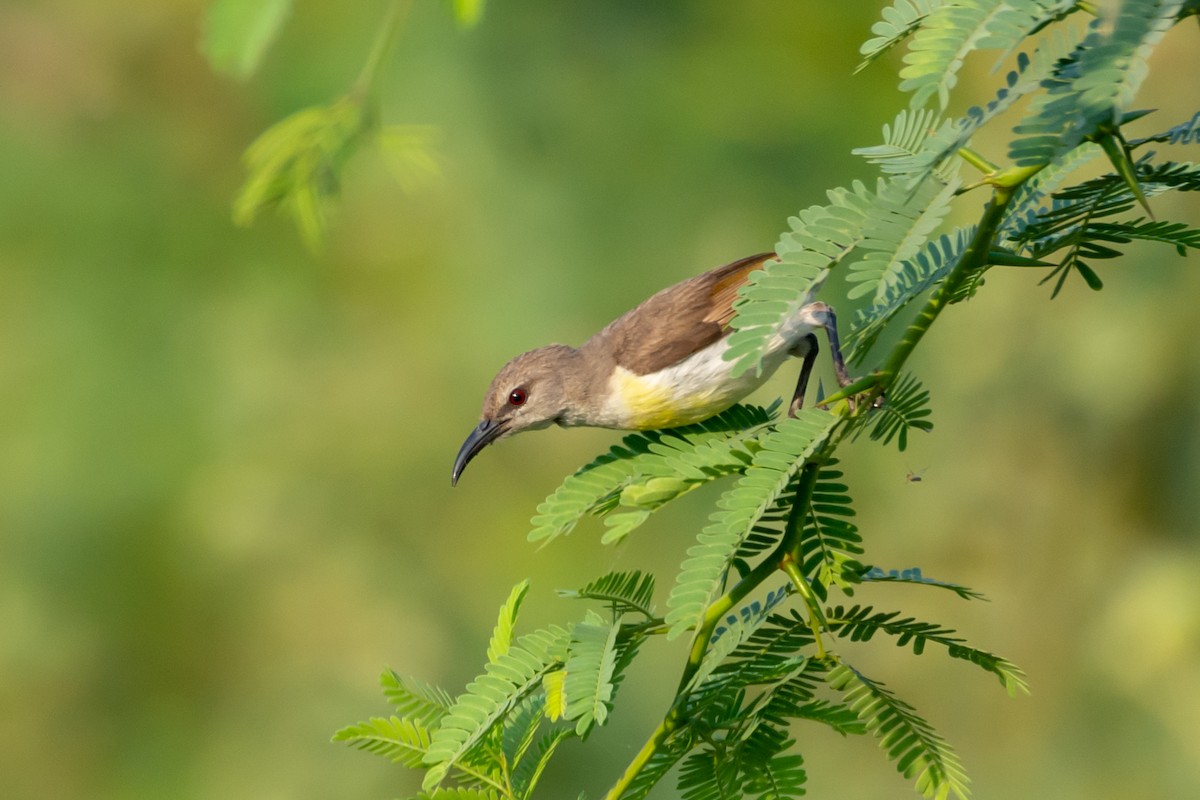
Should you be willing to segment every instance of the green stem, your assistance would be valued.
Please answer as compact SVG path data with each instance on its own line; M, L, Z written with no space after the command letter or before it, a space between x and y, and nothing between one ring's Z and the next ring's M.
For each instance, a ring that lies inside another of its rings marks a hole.
M355 82L350 94L361 102L373 97L377 89L382 67L391 51L394 42L401 27L402 22L411 4L411 0L392 0L366 62Z
M817 401L815 405L819 407L826 407L875 388L879 382L879 375L873 374L856 380L832 395Z
M728 591L709 605L694 635L687 662L681 676L675 699L664 718L629 764L622 775L605 796L605 800L618 800L631 785L669 736L684 724L684 713L690 694L690 684L700 667L716 626L728 612L776 571L795 563L797 558L804 510L815 486L819 463L823 457L823 452L813 456L803 469L802 477L796 489L790 514L783 536L774 551L760 562Z
M605 796L605 800L618 800L631 785L670 734L678 727L678 719L673 716L674 706L640 750L631 761L626 770Z
M919 342L939 315L974 273L986 266L990 249L1006 210L1018 186L1038 171L1041 167L1006 170L995 174L989 182L995 187L975 233L960 259L906 330L902 338L893 348L878 375L878 391L887 389L893 382Z
M998 167L970 148L963 147L959 149L958 154L963 159L986 175L991 175L998 171Z
M818 601L810 586L800 570L796 560L790 557L785 559L781 567L789 577L804 601L807 611L809 627L813 634L818 658L823 661L828 657L824 646L821 633L826 624L825 618Z

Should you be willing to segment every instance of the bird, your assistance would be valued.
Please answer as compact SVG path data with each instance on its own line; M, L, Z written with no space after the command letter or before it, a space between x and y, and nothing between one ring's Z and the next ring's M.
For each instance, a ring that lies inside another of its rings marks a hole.
M563 427L586 426L626 430L652 430L700 422L725 410L761 386L790 357L802 358L801 370L788 413L793 417L802 406L809 378L818 350L815 328L825 329L838 382L843 388L851 382L840 348L834 310L823 302L812 300L821 285L819 280L770 337L759 368L734 375L735 362L725 359L738 290L759 270L778 257L766 251L725 264L661 290L599 331L577 348L555 343L517 355L500 369L485 392L480 420L464 441L453 463L451 485L456 485L468 463L488 445L511 435L556 424Z

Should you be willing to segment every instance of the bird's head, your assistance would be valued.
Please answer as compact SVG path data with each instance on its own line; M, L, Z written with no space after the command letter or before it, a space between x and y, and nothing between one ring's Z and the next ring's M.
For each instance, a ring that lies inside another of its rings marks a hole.
M571 373L580 352L566 345L555 344L529 351L512 359L499 371L486 392L479 424L468 436L457 454L452 471L452 486L456 483L468 463L487 445L502 438L527 430L540 429L562 420L569 406L566 377Z

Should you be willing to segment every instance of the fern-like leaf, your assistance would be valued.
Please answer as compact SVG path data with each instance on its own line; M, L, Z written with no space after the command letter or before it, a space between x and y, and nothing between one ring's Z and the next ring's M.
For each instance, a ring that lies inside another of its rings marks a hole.
M529 588L529 581L525 580L514 587L499 613L498 620L492 634L487 651L488 662L494 662L508 651L511 643L519 610Z
M436 727L451 707L453 700L445 691L412 678L402 678L392 670L386 668L381 675L379 681L384 694L388 701L395 709L399 717L413 720L431 729Z
M740 796L741 788L737 763L723 752L709 748L687 757L681 767L677 785L682 800L725 800Z
M501 796L491 789L475 788L441 788L428 792L423 792L410 799L412 800L501 800Z
M827 683L833 690L844 692L844 700L858 715L868 730L880 740L880 745L901 774L908 779L915 779L917 790L927 797L946 798L950 793L961 800L969 798L968 778L958 757L953 750L911 706L898 698L881 684L871 680L847 665L841 663L827 675Z
M1041 170L1017 190L1001 224L1000 243L1010 247L1017 247L1027 228L1037 222L1042 205L1063 183L1072 174L1103 153L1102 149L1094 143L1087 142L1065 154L1055 162Z
M932 413L929 407L929 391L910 374L902 374L889 390L887 401L881 408L876 410L876 422L870 433L870 439L877 441L882 440L884 445L890 444L894 437L901 452L907 448L907 438L910 428L927 432L933 429L933 423L926 418Z
M949 590L964 599L988 600L985 596L981 593L959 584L937 580L923 575L920 567L914 567L901 570L893 569L884 571L881 567L873 566L867 570L859 577L862 582L881 582L904 583L932 586Z
M875 303L886 297L890 285L899 280L899 272L905 263L915 257L930 235L938 226L948 211L955 192L961 184L957 179L944 183L932 177L912 188L905 178L894 178L888 182L880 181L872 202L859 250L865 254L861 259L852 263L845 279L857 284L848 294L852 299L867 294L873 294Z
M1054 193L1051 208L1041 210L1032 221L1015 231L1014 240L1039 257L1058 250L1058 238L1071 234L1087 223L1124 213L1132 208L1136 201L1123 178L1112 173ZM1164 162L1154 166L1143 160L1137 166L1137 180L1148 197L1170 190L1183 191L1200 191L1200 165L1184 162Z
M895 278L885 289L883 295L871 306L857 313L852 331L847 342L850 361L857 363L861 361L890 322L912 301L934 286L951 271L965 252L974 232L973 227L965 227L927 242L920 252L900 267Z
M883 130L884 144L854 149L852 153L879 167L886 174L904 176L927 176L932 170L941 153L950 147L949 143L958 140L958 124L953 120L940 120L934 111L927 109L902 109L891 124L884 123Z
M1001 61L1031 36L1052 23L1057 22L1080 10L1078 0L1005 0L996 10L988 24L985 35L976 43L979 49L1002 50Z
M758 800L786 800L804 795L806 791L807 774L803 767L804 758L798 753L778 753L765 760L747 759L746 778L743 788L746 797L752 797Z
M840 418L830 413L815 409L804 409L795 417L782 420L776 429L762 440L762 449L755 454L753 465L718 502L719 510L710 517L710 524L699 534L697 544L691 547L667 603L669 610L665 621L670 627L669 638L674 638L695 625L721 588L726 570L740 542L785 489L807 460L826 440Z
M803 524L800 541L801 567L804 574L815 579L814 592L824 600L831 585L850 593L864 567L854 558L863 552L860 536L855 525L848 520L855 515L847 486L840 481L844 474L835 468L837 461L832 461L820 469L816 483L804 509Z
M846 257L861 240L873 194L858 181L850 189L840 189L829 192L830 205L809 207L788 220L790 230L782 235L774 248L780 260L767 262L763 269L754 271L739 290L728 348L722 357L735 362L734 375L758 368L765 348L782 324L811 299L830 269Z
M1190 227L1186 223L1165 221L1149 221L1139 218L1125 223L1110 223L1098 222L1090 224L1086 229L1085 238L1119 244L1125 244L1135 240L1158 242L1173 246L1179 256L1187 256L1187 248L1200 249L1200 229Z
M812 632L806 620L793 611L786 615L774 614L745 634L727 659L712 670L712 674L701 687L718 687L724 691L774 683L795 678L798 670L802 670L812 662L802 653L814 643Z
M614 800L644 800L653 789L688 752L689 746L683 736L669 737L659 749L655 751L628 787Z
M512 771L512 782L515 796L520 800L527 800L531 795L547 765L561 743L572 736L569 729L558 729L548 733L530 750L519 759Z
M555 627L525 635L516 640L506 653L486 665L484 673L469 684L463 694L459 696L434 735L424 762L429 768L422 786L427 792L439 785L449 771L476 743L480 741L505 714L532 691L540 687L544 676L563 663L570 634L566 629Z
M546 716L544 702L539 702L539 697L529 695L516 708L505 717L500 739L500 752L506 764L511 765L519 763L525 756Z
M1200 112L1196 112L1189 120L1174 126L1163 132L1144 137L1137 138L1129 141L1129 147L1136 148L1151 143L1166 143L1177 145L1196 144L1200 143Z
M547 672L542 679L542 690L544 694L544 712L553 723L565 717L567 709L565 687L566 669L558 669Z
M966 57L986 35L1002 5L1001 0L960 0L942 5L934 11L915 34L903 60L906 65L900 72L900 91L912 91L911 108L920 108L936 95L941 108L945 109L949 102L949 93L957 81L957 73Z
M1185 253L1191 239L1186 227L1181 229L1151 223L1143 225L1141 219L1115 225L1098 221L1130 211L1138 200L1137 195L1122 176L1111 174L1056 193L1051 207L1012 226L1015 232L1014 239L1039 259L1061 250L1066 251L1059 263L1042 282L1058 278L1051 296L1056 296L1072 271L1079 272L1092 288L1100 288L1099 279L1088 265L1089 261L1112 258L1119 255L1119 251L1100 242L1120 243L1122 226L1130 239L1163 237ZM1168 190L1200 191L1200 165L1168 162L1153 166L1142 160L1135 166L1142 195L1151 197Z
M801 755L787 752L795 743L788 735L786 722L765 718L754 711L754 703L747 705L743 692L729 692L721 696L724 702L713 703L704 710L702 719L698 724L723 733L720 738L706 737L713 745L689 757L680 770L679 787L682 797L703 800L710 798L752 797L761 800L778 800L803 795L806 778Z
M855 73L859 72L872 62L915 32L933 11L942 5L943 0L895 0L893 5L884 7L881 20L873 24L871 30L876 35L861 45L860 53L865 58L856 68Z
M753 634L757 628L769 619L773 610L790 595L786 586L768 593L764 601L752 601L738 610L737 614L729 614L715 629L709 646L700 665L692 679L689 689L702 686L715 669Z
M1010 145L1009 158L1019 166L1040 166L1050 163L1087 139L1119 125L1148 71L1148 58L1165 33L1177 20L1183 0L1130 0L1119 5L1115 19L1099 20L1093 23L1090 32L1071 57L1062 61L1055 74L1045 82L1046 92L1035 99L1026 117L1014 130L1020 137Z
M640 462L638 474L628 481L618 496L618 506L632 510L609 513L605 520L606 531L601 543L609 544L618 541L646 520L653 511L703 484L728 475L742 473L751 462L758 445L757 439L762 417L745 414L743 428L717 436L706 432L690 433L685 429L671 429L650 446L650 453ZM766 418L773 418L779 405L778 400L764 410ZM742 409L736 406L732 415L740 415ZM702 428L709 423L702 422L697 427ZM726 421L717 424L724 428Z
M656 618L651 604L653 595L655 580L652 574L634 570L629 572L612 572L592 581L579 590L558 590L558 596L568 598L598 600L609 604L616 615L628 612L640 614L650 620Z
M675 475L688 452L711 446L711 452L702 454L710 471L700 469L687 473L694 484L716 476L711 462L724 455L732 470L746 465L741 449L754 435L753 429L772 421L777 407L735 406L703 422L667 430L630 434L617 445L570 476L539 507L527 539L546 542L570 532L581 518L589 513L604 514L614 509L621 500L622 490L640 479ZM682 486L676 496L688 487Z
M839 636L854 641L869 641L878 631L897 638L896 646L910 646L915 654L920 655L929 641L946 647L950 657L967 661L995 675L1011 696L1019 692L1029 693L1025 672L1007 659L967 645L961 637L955 636L953 630L931 623L919 621L911 617L901 618L899 612L875 612L872 606L855 606L849 609L840 606L828 610L826 616L830 630Z
M375 717L363 722L340 729L334 735L332 741L343 742L355 747L384 757L414 770L422 767L424 758L429 749L431 737L430 729L419 721L393 716L389 718Z
M613 676L617 657L616 646L619 624L606 622L592 611L586 620L572 626L566 666L566 675L564 687L566 703L566 719L576 721L576 734L584 738L595 725L603 725L607 718L613 693Z
M795 743L788 735L787 728L757 719L751 714L735 733L737 740L734 756L738 762L743 781L742 790L745 797L754 797L760 800L781 800L804 795L807 776L803 768L803 757L796 753L787 753Z
M913 160L913 179L920 179L956 155L980 129L1011 108L1015 103L1042 88L1044 80L1053 73L1061 59L1069 55L1078 45L1080 37L1076 32L1056 30L1054 34L1044 38L1030 56L1023 52L1016 56L1016 69L1006 73L1003 84L989 102L982 106L971 106L960 119L946 122L935 137L931 137L920 157ZM1007 6L1002 6L998 12L1002 15L1006 12ZM999 15L993 22L1000 21ZM923 164L924 169L916 169Z
M786 716L792 719L813 721L824 725L844 736L866 734L866 728L856 713L845 704L820 700L812 700L788 709Z

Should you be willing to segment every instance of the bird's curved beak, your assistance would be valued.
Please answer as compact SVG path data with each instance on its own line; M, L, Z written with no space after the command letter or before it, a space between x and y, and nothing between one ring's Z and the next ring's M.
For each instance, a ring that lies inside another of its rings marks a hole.
M492 420L485 419L469 434L463 443L455 459L451 476L452 486L456 485L461 474L467 465L483 448L497 439L504 433L505 425Z

